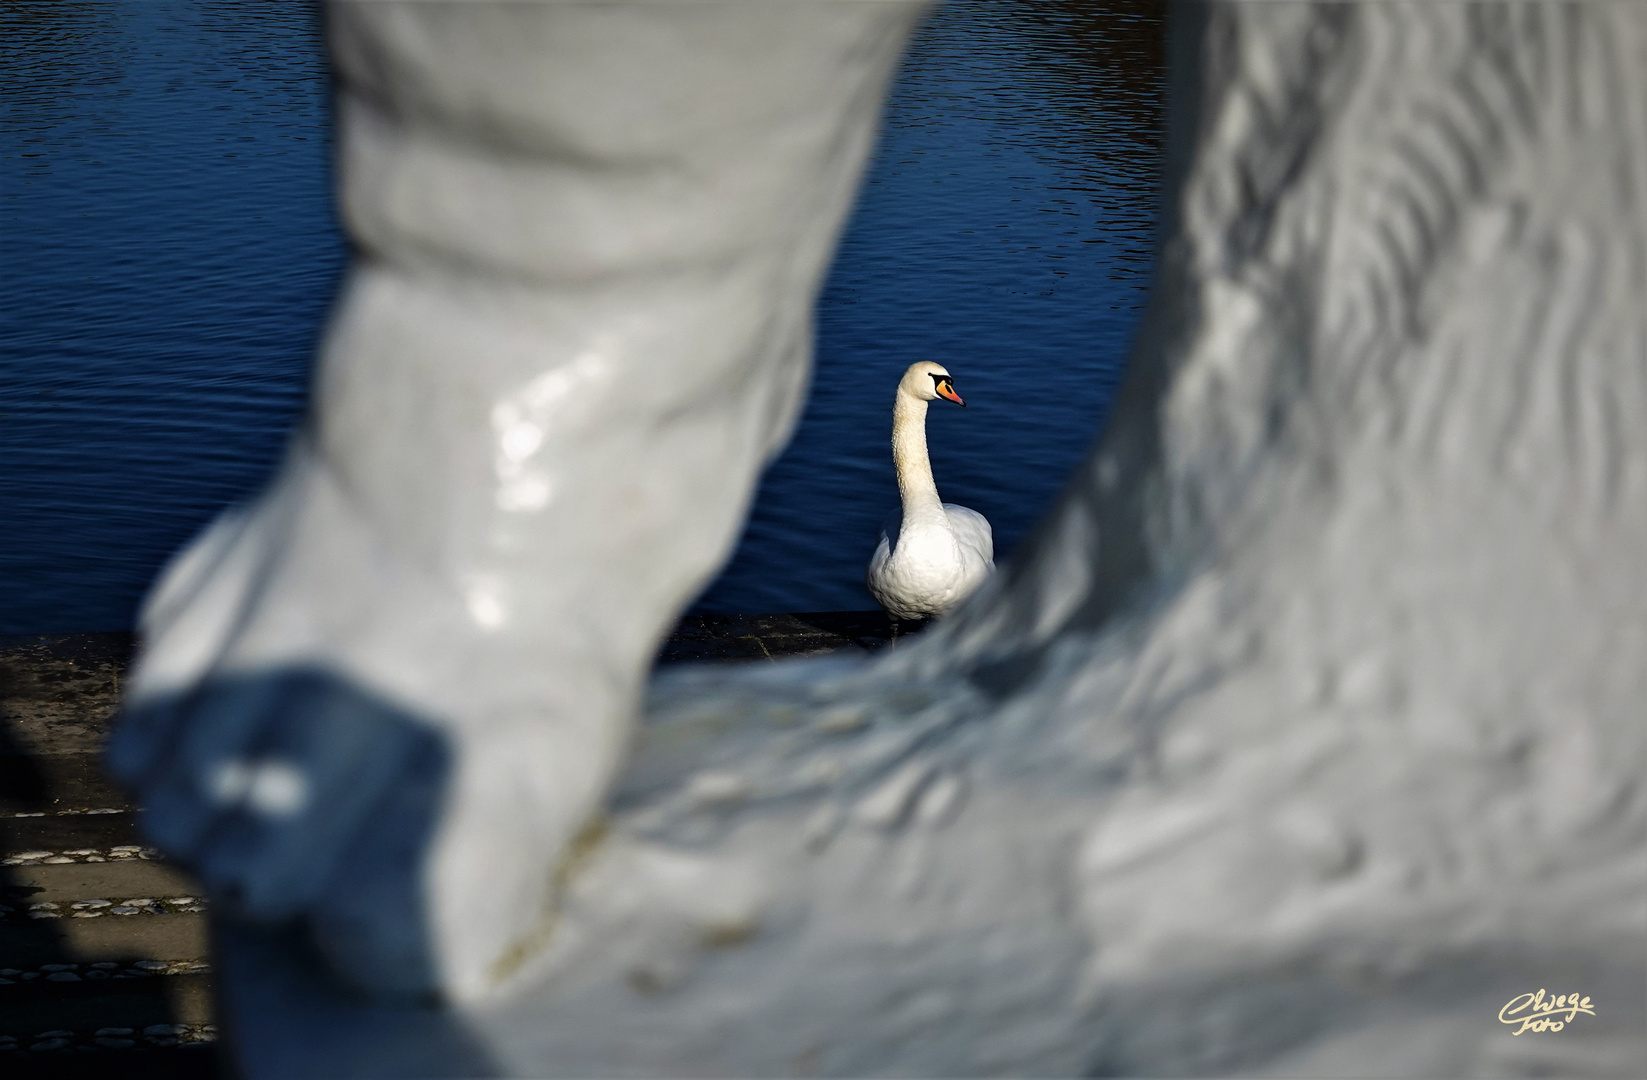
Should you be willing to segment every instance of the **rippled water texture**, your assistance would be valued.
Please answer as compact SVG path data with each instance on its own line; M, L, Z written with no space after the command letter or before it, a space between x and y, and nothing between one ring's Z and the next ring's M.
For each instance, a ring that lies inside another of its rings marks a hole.
M267 476L303 403L311 352L346 253L329 206L327 86L313 10L251 2L60 2L0 6L0 435L0 633L124 628L162 560L225 505L251 494ZM820 304L814 393L790 449L768 471L741 547L699 608L745 612L870 608L861 572L896 494L887 442L892 391L903 368L920 358L948 365L969 409L933 408L929 432L940 493L991 518L1000 552L1010 552L1089 444L1111 395L1148 281L1161 120L1160 0L1108 4L982 0L943 6L913 43L889 104L880 146Z

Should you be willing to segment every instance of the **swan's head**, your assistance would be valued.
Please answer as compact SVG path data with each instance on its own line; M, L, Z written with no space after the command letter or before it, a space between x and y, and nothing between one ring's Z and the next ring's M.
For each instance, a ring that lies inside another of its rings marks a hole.
M949 372L940 365L932 362L923 361L910 365L900 382L900 392L909 394L920 400L927 401L943 398L965 407L965 401L955 392Z

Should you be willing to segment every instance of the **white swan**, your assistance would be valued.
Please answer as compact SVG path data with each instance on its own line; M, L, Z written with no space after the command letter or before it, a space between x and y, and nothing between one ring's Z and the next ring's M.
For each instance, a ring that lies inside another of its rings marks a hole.
M925 429L927 402L942 397L965 407L944 367L932 362L917 362L908 368L899 383L893 410L892 448L903 509L886 522L867 571L867 589L894 619L925 619L945 613L980 584L994 568L992 526L980 513L962 506L941 503L930 466Z

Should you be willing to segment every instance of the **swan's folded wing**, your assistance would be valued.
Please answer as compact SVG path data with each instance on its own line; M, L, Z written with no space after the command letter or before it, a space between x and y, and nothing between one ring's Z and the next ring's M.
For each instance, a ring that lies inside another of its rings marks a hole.
M993 570L993 534L991 525L983 515L969 508L953 504L943 504L953 534L964 551L975 555Z
M866 580L872 594L878 596L877 591L885 571L885 567L896 545L896 540L901 524L901 513L895 512L884 520L877 546L872 555L866 571Z
M882 531L879 542L871 557L867 571L871 578L879 577L893 550L887 532Z

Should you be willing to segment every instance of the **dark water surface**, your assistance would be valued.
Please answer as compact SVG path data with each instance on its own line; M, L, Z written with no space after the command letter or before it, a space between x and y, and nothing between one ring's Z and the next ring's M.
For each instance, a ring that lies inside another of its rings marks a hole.
M248 496L265 480L303 406L311 353L346 254L329 202L327 84L317 21L309 6L198 0L13 3L0 12L0 633L116 629L130 625L137 602L164 559L225 505ZM1089 444L1112 393L1150 273L1162 92L1160 1L955 0L938 11L913 43L891 99L879 148L820 304L814 391L792 445L768 472L739 552L699 603L700 610L775 611L870 608L860 579L882 518L897 504L888 444L892 390L907 364L927 358L949 366L969 409L933 408L928 432L942 496L982 511L994 524L999 552L1011 552Z

